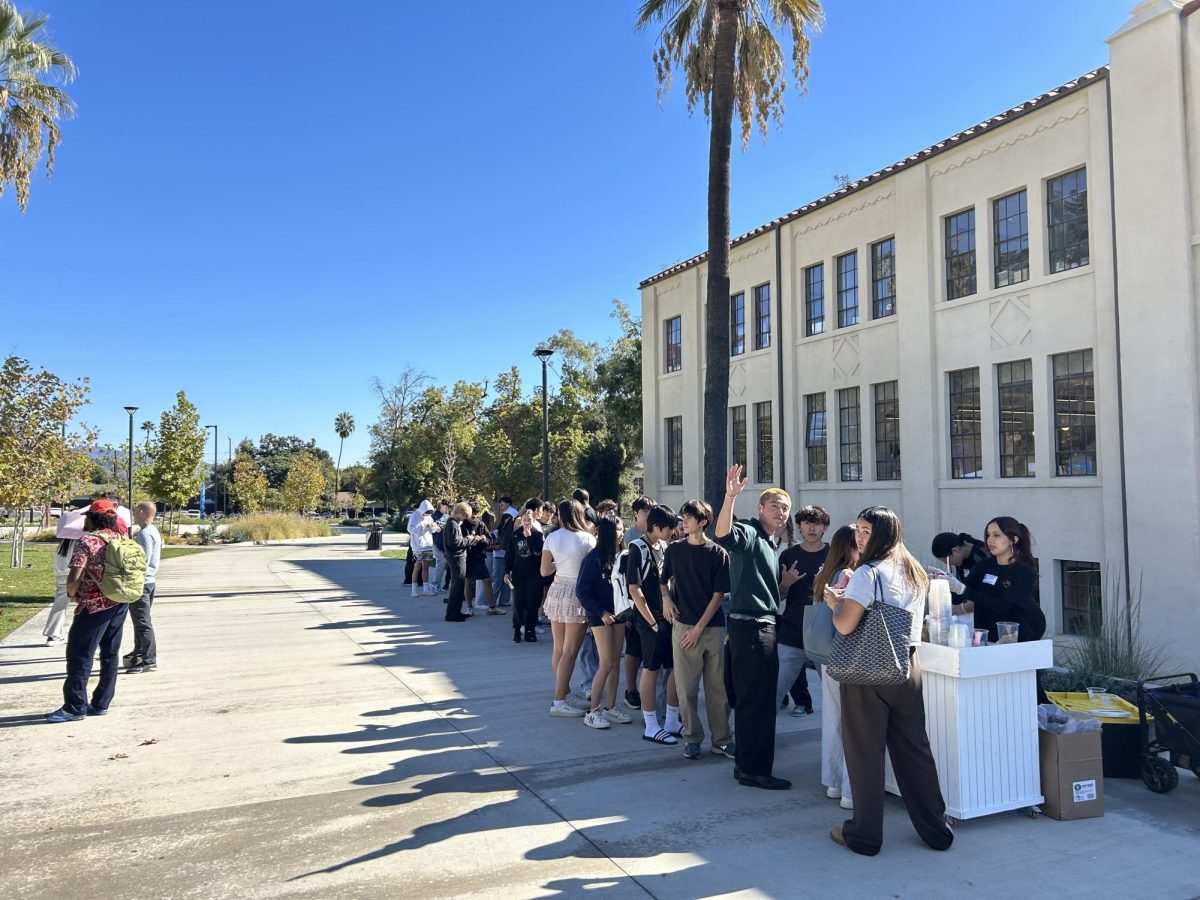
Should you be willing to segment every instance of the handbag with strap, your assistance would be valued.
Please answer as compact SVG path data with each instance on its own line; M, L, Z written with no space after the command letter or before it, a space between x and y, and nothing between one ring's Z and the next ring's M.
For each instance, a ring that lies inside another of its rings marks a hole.
M805 607L803 622L803 638L805 655L816 665L828 665L832 649L835 632L832 609L822 600L814 600L813 604Z
M873 686L899 685L907 682L910 672L909 642L911 638L912 614L906 609L884 603L879 570L872 566L875 588L875 600L867 609L855 630L848 635L835 634L827 668L828 674L841 684Z

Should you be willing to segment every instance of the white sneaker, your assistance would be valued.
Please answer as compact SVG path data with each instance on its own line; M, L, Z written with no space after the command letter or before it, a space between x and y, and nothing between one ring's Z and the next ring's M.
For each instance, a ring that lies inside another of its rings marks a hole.
M598 729L607 729L611 727L611 722L604 716L604 711L598 710L592 710L585 715L583 720L585 725L591 728Z
M549 713L551 717L584 717L586 714L585 710L570 706L564 703L560 705L557 701L551 707Z
M840 799L842 795L840 788L836 787L827 787L826 792L826 796L831 799Z
M411 596L416 598L419 594L418 586L414 584L411 589Z
M851 811L855 808L852 799L853 798L841 797L839 804L842 809Z
M66 643L66 639L63 637L48 637L46 640L46 645L51 646L60 645Z
M632 717L617 708L612 708L603 710L603 715L610 723L617 724L628 724L632 722Z

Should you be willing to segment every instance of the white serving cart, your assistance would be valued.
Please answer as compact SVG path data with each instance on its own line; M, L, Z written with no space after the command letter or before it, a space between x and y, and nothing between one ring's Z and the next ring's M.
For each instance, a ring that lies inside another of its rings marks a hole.
M1024 808L1036 815L1043 800L1040 783L1036 671L1053 665L1052 640L960 648L922 642L918 648L927 729L949 818L958 821ZM889 760L885 777L888 792L899 794Z

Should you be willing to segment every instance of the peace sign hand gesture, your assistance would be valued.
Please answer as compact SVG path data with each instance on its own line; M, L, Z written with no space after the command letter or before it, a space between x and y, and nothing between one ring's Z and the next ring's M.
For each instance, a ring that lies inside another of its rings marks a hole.
M743 467L740 465L734 465L729 470L727 474L727 480L726 495L732 497L737 497L744 489L748 483L748 478L742 478Z

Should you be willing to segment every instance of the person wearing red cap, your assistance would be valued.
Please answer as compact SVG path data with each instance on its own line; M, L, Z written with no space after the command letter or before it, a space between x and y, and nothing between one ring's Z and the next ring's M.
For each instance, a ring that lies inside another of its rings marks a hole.
M58 723L83 720L87 715L105 715L114 696L119 662L118 655L128 606L105 598L97 585L103 578L107 545L100 535L117 536L119 519L116 504L104 498L93 501L85 516L84 535L75 542L75 548L70 560L66 595L77 602L74 618L68 634L66 654L67 674L63 687L63 707L45 716L49 722ZM87 697L87 687L97 647L100 651L101 674L89 704Z

